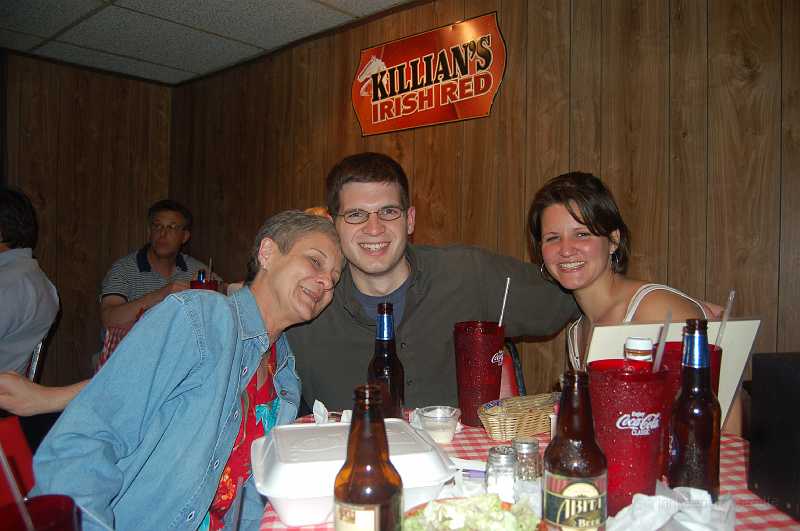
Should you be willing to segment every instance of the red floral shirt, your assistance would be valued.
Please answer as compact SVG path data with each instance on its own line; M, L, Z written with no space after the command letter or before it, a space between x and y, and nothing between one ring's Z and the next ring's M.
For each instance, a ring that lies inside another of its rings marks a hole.
M278 402L272 378L275 372L276 354L274 343L270 349L267 362L268 376L259 390L257 386L257 374L252 377L246 388L247 400L242 399L243 420L233 449L224 468L216 493L209 510L209 529L213 531L224 529L223 518L232 505L237 493L237 483L241 477L243 483L248 479L251 473L250 448L253 441L269 432L274 425L277 414Z

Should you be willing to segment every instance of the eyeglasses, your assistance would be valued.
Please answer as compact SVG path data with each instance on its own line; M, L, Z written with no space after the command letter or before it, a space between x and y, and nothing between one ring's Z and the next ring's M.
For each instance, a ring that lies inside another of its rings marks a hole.
M376 214L379 219L383 221L392 221L399 218L403 214L404 210L402 208L395 206L386 206L374 211L367 211L360 209L356 209L348 211L342 214L337 214L338 217L342 217L347 224L362 224L368 221L370 214Z
M182 225L174 224L163 225L159 223L151 223L150 228L151 231L156 233L160 232L165 231L170 234L183 230L184 228Z

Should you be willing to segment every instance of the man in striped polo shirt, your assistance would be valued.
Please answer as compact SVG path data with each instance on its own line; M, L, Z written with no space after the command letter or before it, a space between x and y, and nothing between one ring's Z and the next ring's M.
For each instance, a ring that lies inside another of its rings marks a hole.
M188 289L190 280L196 278L198 270L207 269L205 264L179 251L190 238L192 225L192 214L184 205L166 198L155 203L148 209L149 241L144 247L116 261L105 276L102 285L100 298L102 323L105 328L128 327L144 311L160 302L170 294Z

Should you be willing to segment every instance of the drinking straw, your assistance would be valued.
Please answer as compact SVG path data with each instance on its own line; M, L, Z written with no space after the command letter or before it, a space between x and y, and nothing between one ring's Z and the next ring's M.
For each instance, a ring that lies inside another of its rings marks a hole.
M671 309L668 309L665 320L659 335L658 346L654 360L652 372L657 372L659 371L666 342L667 334L671 322L672 316Z
M732 309L732 305L735 297L735 289L731 289L723 315L716 339L714 344L721 347L721 343L726 325Z
M19 511L19 512L27 531L35 531L32 521L24 502L15 478L14 477L2 446L0 444L0 463L2 466L4 475Z
M507 298L510 282L510 277L506 277L506 282L504 295L502 303L501 311L499 321L499 326L502 326L503 319L505 306L506 304Z
M209 260L209 271L208 278L209 280L213 280L212 271L213 273L213 257L210 257Z

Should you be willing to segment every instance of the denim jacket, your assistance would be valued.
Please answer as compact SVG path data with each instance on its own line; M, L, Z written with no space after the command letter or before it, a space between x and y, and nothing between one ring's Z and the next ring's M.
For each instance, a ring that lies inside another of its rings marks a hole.
M122 530L178 529L195 531L209 508L241 424L241 395L269 346L269 338L252 292L246 287L227 298L207 290L190 290L172 295L144 315L119 346L104 367L66 409L33 458L37 484L30 494L60 493L72 496L82 510L83 530L111 528ZM295 359L284 336L277 340L277 368L273 381L280 404L278 424L291 423L296 417L301 387L295 372ZM240 529L257 529L265 503L255 490L251 475L244 487Z

